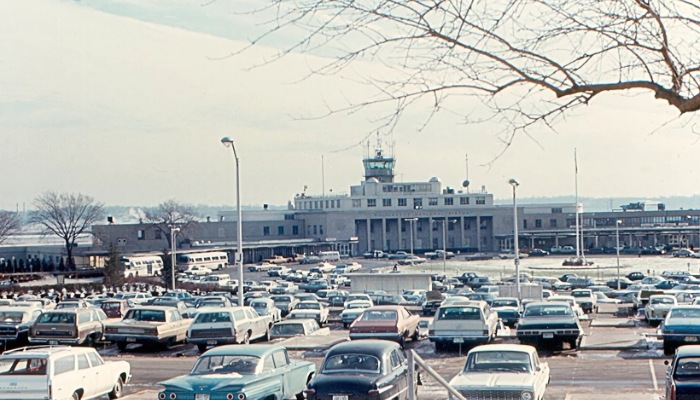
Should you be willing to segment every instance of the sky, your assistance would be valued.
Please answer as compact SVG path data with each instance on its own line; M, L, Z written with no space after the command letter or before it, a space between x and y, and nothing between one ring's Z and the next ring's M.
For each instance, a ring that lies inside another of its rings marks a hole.
M597 96L591 104L572 113L550 130L519 136L502 156L503 145L498 136L500 126L464 124L455 114L442 113L423 128L420 115L407 115L391 134L376 133L377 121L389 109L374 108L324 117L326 110L371 97L373 90L359 83L358 77L390 74L384 67L365 60L339 75L321 76L310 74L310 70L327 62L323 55L291 54L274 62L267 62L291 37L282 37L239 53L262 28L258 18L237 11L255 5L257 0L242 0L210 3L185 0L8 0L0 2L0 127L0 209L31 209L32 200L45 191L84 193L108 205L152 206L169 199L195 204L235 205L235 165L232 152L219 142L223 135L233 137L240 162L241 202L247 206L267 204L284 205L307 186L307 195L343 194L362 180L362 158L379 137L385 150L395 154L397 181L426 181L435 175L447 186L460 188L467 174L473 191L483 188L500 200L511 197L510 177L519 180L519 198L572 195L574 191L574 148L577 152L579 196L594 197L628 197L644 199L697 194L699 136L692 131L696 116L678 118L677 111L645 92Z

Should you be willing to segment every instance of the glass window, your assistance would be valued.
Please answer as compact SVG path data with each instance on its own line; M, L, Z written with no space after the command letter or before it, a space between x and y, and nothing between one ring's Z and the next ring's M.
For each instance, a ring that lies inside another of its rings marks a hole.
M74 370L74 355L69 355L59 358L54 361L54 375L59 375Z
M90 367L87 356L84 354L79 354L78 356L77 354L78 360L78 369L89 369Z
M403 207L407 206L407 199L405 198L399 198L398 201L398 205L399 207Z
M286 351L282 350L273 353L273 357L275 365L278 368L283 367L289 364L289 362Z
M391 365L392 369L395 369L400 367L401 365L401 359L398 355L397 351L395 350L391 352Z
M264 226L263 229L263 236L270 236L270 227L268 226Z
M437 206L438 204L438 198L432 197L430 198L429 199L429 206Z
M542 220L540 219L536 219L535 222L535 227L538 228L542 228Z
M422 202L422 198L415 198L414 197L413 202L414 209L418 209L422 208L423 204Z
M90 362L93 367L103 365L103 360L99 357L97 353L92 352L88 352L90 353L87 353L87 356L90 361Z
M367 206L370 207L376 207L376 199L367 199Z
M453 205L454 203L454 199L451 197L447 197L445 198L444 199L444 205Z
M388 198L388 199L386 198L382 200L383 206L384 207L391 207L392 205L392 199Z
M553 219L550 219L550 227L555 228L557 227L557 220L555 218L551 218Z
M486 204L486 198L481 196L477 197L476 198L476 202L474 202L478 205L482 205Z
M278 226L277 232L278 236L283 236L284 234L284 226Z
M374 356L363 354L337 354L328 358L321 369L325 372L330 371L359 371L377 373L380 371L380 360Z
M269 356L265 358L265 360L263 370L266 371L271 371L275 369L275 367L273 359L271 356Z
M197 362L190 373L190 375L227 374L237 373L240 374L254 374L260 361L259 357L243 355L221 355L217 356L201 357Z
M460 204L463 205L468 205L470 204L470 200L469 197L460 197Z

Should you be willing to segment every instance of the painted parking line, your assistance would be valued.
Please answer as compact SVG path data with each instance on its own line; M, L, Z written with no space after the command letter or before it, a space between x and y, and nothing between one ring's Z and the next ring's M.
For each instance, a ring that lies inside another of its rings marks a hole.
M655 372L654 366L651 359L649 361L648 359L651 374L654 390L655 392L658 391L658 384Z

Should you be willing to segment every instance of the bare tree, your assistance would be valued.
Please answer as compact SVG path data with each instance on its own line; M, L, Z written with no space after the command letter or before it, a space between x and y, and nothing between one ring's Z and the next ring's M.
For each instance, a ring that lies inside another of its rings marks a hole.
M169 248L170 245L171 234L170 225L179 228L181 233L186 233L191 226L196 223L199 216L194 210L192 206L181 204L172 199L164 202L155 207L151 208L145 210L145 214L146 220L162 233Z
M9 211L0 210L0 244L4 242L8 237L16 233L20 230L22 225L21 220L18 213Z
M369 80L381 94L360 104L352 103L330 111L353 111L360 107L388 102L394 104L395 110L382 123L391 128L410 105L426 97L433 106L428 118L449 105L447 99L459 95L478 96L491 114L505 123L508 144L514 135L536 125L549 125L572 109L587 104L597 95L606 92L635 91L650 93L674 107L682 114L700 111L700 2L693 0L373 0L270 0L270 6L254 12L273 16L265 33L253 40L253 45L276 35L301 36L280 53L301 52L335 54L334 60L314 73L336 73L355 61L373 60L396 70L395 78ZM473 122L463 106L456 112Z
M63 239L65 243L67 259L67 268L71 270L76 269L72 255L77 239L81 234L86 233L92 224L103 218L103 204L95 201L92 197L81 194L71 194L47 192L35 198L34 205L36 209L30 215L30 221L43 227L46 234L51 233Z

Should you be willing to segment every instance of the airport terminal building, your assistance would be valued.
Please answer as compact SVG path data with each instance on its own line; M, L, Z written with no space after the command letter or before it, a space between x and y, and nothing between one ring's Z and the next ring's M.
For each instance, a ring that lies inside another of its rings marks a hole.
M513 205L494 205L493 196L483 187L473 191L466 180L460 189L442 185L441 179L434 177L425 182L395 182L394 170L396 158L377 149L363 158L364 180L351 188L349 194L315 195L297 194L287 210L243 210L243 231L244 262L256 262L274 255L310 254L323 250L338 250L343 255L356 256L375 250L390 252L401 250L419 253L445 248L455 252L513 252L514 214ZM672 244L698 246L700 242L700 211L666 210L661 205L653 210L645 210L643 204L618 211L587 213L580 209L579 222L583 248L594 249L615 246L616 228L620 236L620 243L631 248ZM519 246L523 249L576 245L576 204L566 204L517 204ZM92 252L106 252L110 243L117 245L122 253L169 251L169 243L159 230L147 223L95 225ZM218 248L235 251L237 222L235 211L221 211L216 219L197 223L177 235L177 250Z

